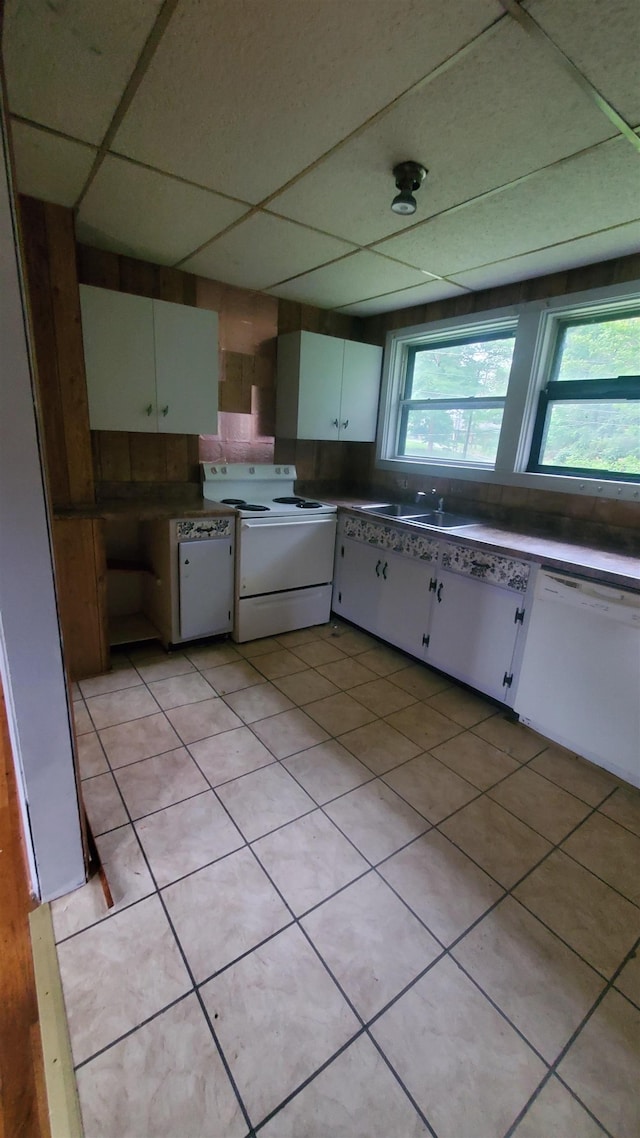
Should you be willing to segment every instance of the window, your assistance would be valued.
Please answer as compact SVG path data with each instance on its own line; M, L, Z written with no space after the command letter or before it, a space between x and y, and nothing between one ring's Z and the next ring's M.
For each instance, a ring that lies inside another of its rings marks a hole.
M597 477L635 480L640 474L640 313L632 315L599 316L559 322L550 380L540 394L528 468L532 471L593 475Z
M387 337L376 463L387 470L458 478L638 499L640 478L640 280L584 293L540 300L511 307L392 331Z
M397 453L402 456L437 460L453 463L470 463L493 466L495 462L514 347L515 330L506 333L496 332L482 336L412 346L407 350L404 395L401 401Z

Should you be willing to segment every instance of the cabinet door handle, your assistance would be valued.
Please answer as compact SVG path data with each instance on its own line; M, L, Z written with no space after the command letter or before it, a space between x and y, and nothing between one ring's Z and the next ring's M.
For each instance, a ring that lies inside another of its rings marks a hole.
M376 576L379 577L380 575L380 567L382 563L379 559L378 561L375 568L375 570Z
M388 563L385 562L382 568L382 576L386 581L387 577L386 572L387 574Z
M147 416L151 416L153 409L153 405L149 404L146 409L146 412Z
M438 603L441 603L441 595L443 586L443 582L440 582L437 589L436 595Z
M169 409L169 406L167 405L162 409L162 413L163 417L166 417L168 413Z
M337 418L332 421L332 425L337 428L339 428L339 422Z
M349 421L347 418L345 421L343 421L341 425L342 429L346 429L348 427Z

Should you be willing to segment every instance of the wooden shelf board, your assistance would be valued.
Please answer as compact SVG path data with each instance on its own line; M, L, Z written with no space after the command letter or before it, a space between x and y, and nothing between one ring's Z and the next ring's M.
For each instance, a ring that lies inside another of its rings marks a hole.
M133 643L140 641L156 639L160 640L160 635L155 627L143 613L135 613L121 616L113 616L109 618L109 642L111 646Z
M121 572L140 572L153 573L151 567L143 562L131 559L125 559L107 558L107 570Z

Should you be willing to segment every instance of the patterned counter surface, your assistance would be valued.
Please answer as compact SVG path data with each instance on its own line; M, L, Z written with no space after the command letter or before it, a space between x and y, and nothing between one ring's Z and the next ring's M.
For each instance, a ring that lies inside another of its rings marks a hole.
M365 514L358 507L375 503L364 499L335 498L331 499L338 507L361 519L366 518L451 543L470 546L487 551L536 562L557 570L573 573L609 584L640 591L640 557L567 542L553 538L516 531L486 523L480 523L455 530L434 529L405 519L389 519L370 510Z
M129 520L147 521L166 519L191 519L235 516L235 509L212 503L204 504L203 499L195 502L192 498L187 500L171 500L119 499L99 502L92 506L63 509L54 509L55 518L95 518L110 521L120 520L124 521Z

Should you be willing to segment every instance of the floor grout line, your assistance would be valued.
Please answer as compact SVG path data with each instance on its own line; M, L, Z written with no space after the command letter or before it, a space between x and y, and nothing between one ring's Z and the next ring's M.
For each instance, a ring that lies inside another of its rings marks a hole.
M197 988L194 975L177 933L150 862L146 852L138 834L119 786L118 790L125 810L136 835L137 841L148 871L155 886L155 894L158 898L180 954L192 986L191 991L195 992L202 1012L238 1103L250 1131L252 1130L252 1124L227 1060L212 1024L207 1010L201 995ZM132 1030L137 1030L140 1025Z
M548 1078L557 1073L558 1068L585 1027L605 998L613 988L616 980L627 963L634 955L640 943L639 937L633 946L628 952L621 963L604 986L602 990L573 1032L557 1056L553 1063L549 1065L549 1073ZM575 1098L584 1106L605 1132L609 1134L604 1125L586 1106L575 1092L571 1091ZM504 1137L509 1138L516 1124L531 1104L527 1103L518 1119ZM571 1090L571 1086L558 1075L567 1089Z
M250 1135L259 1130L278 1113L279 1113L287 1103L297 1096L311 1081L313 1081L321 1071L322 1071L334 1061L345 1050L358 1038L366 1034L386 1063L416 1110L423 1122L435 1138L435 1132L419 1107L417 1105L392 1066L383 1050L378 1045L369 1032L371 1024L375 1024L390 1008L413 988L438 963L446 957L449 957L465 976L466 975L482 995L488 1000L492 1007L494 1007L506 1022L515 1030L518 1035L532 1051L550 1068L530 1099L526 1104L503 1138L509 1138L515 1128L550 1077L553 1076L557 1067L604 997L613 988L615 981L635 950L629 951L615 972L609 979L587 961L571 945L567 945L561 936L543 922L535 913L530 914L556 938L579 957L581 960L605 980L604 988L567 1043L555 1060L553 1064L549 1064L526 1037L484 990L482 987L466 969L466 968L452 955L452 951L458 944L462 940L496 908L508 897L513 895L513 891L521 885L532 873L534 873L545 860L554 852L560 848L564 854L566 851L561 849L562 844L593 816L617 790L617 785L595 806L585 803L577 795L572 795L579 802L589 807L588 812L580 822L579 822L557 842L550 842L550 840L530 826L506 807L490 797L490 791L503 782L509 779L512 774L516 774L530 763L548 748L549 743L546 743L536 754L525 760L515 759L519 763L517 769L503 776L484 790L476 787L465 777L445 764L428 749L420 752L420 756L426 755L435 760L446 770L462 779L477 793L461 806L434 825L412 803L393 787L385 781L387 776L413 760L404 760L393 768L378 775L375 771L368 769L373 777L321 804L285 765L285 762L308 750L313 750L313 745L286 756L281 759L276 756L253 729L253 724L262 722L263 719L255 720L251 723L242 721L242 726L247 728L262 745L267 747L273 757L273 761L255 769L225 780L224 782L214 784L207 777L189 748L192 744L185 744L181 742L181 747L185 748L192 761L205 779L208 789L212 790L216 800L224 811L231 823L238 832L244 843L240 848L231 850L207 863L205 866L198 867L174 881L169 882L160 888L143 847L135 826L136 827L117 780L116 771L126 769L127 766L136 765L137 763L146 761L146 759L160 756L147 756L145 759L135 760L133 764L124 764L122 767L113 768L107 755L98 731L98 737L110 771L104 773L112 773L115 783L129 821L127 824L131 825L152 881L155 887L155 892L158 896L162 907L184 962L188 974L194 987L168 1007L189 996L193 991L199 998L199 1002L222 1061L248 1125L249 1125ZM231 1073L221 1045L199 994L199 989L242 960L250 956L256 949L271 941L282 932L296 924L303 934L305 939L337 987L344 999L362 1025L362 1028L353 1036L335 1053L326 1060L325 1063L317 1069L281 1103L268 1115L258 1123L252 1123ZM389 888L391 891L403 904L408 911L443 949L426 967L398 993L378 1012L368 1021L364 1021L327 964L319 950L301 922L311 913L326 904L336 896L360 881L372 872L375 873L388 889ZM291 914L292 920L236 958L226 964L204 980L196 983L193 973L162 896L163 891L197 873L201 870L247 848L265 874L271 885ZM451 843L466 858L484 873L492 881L495 881L503 893L478 917L465 930L447 946L436 936L426 923L413 910L395 889L386 881L379 868L389 861L397 854L429 834L431 831L439 834L441 838ZM349 843L366 863L368 868L328 896L323 898L313 906L297 916L276 884L275 884L268 870L263 866L257 853L253 848L254 843L259 842L261 839L282 829L320 810L324 816ZM447 835L442 833L438 827L466 808L467 806L485 796L496 805L503 809L527 828L550 844L550 849L508 889L489 874L488 871ZM326 812L324 807L352 793L355 790L377 781L388 788L425 820L427 828L378 862L372 862ZM242 829L216 791L216 788L226 785L230 782L235 782L242 778L278 763L294 782L305 791L313 804L312 809L287 821L248 842ZM190 800L207 792L204 790L169 804L136 819L136 823L154 814L170 809L171 806ZM458 728L457 733L450 737L453 739L464 733L470 732L474 734L473 727L466 727L451 719L452 724ZM107 918L104 918L61 939L60 944L91 927L104 922ZM595 872L593 875L607 887L611 889L625 900L633 904L624 894L621 894L615 887L602 880ZM152 893L147 894L147 898L139 898L118 910L118 913L125 911L140 901L146 899L154 894ZM567 791L545 775L539 776L544 778L552 785L571 795L571 791ZM219 698L237 714L223 696L212 688L213 697ZM356 661L358 655L371 650L369 646L346 658ZM392 674L375 676L375 679L393 682ZM574 858L571 859L588 873L593 873L593 871ZM625 832L634 833L616 820L609 818L615 825L619 825ZM174 710L174 708L159 708L159 711L164 715L169 723L171 723L167 716L167 711ZM265 683L277 682L278 679L285 679L286 676L272 678L265 677ZM415 697L413 707L415 703L423 703L425 707L429 707L427 700ZM126 688L114 690L113 692L96 694L115 695L120 692L128 690ZM304 712L305 705L296 704L290 710L299 710ZM487 745L496 746L480 735L475 736ZM139 1024L126 1034L133 1034L139 1027L150 1021L147 1019L143 1024ZM527 912L532 912L518 898L513 897ZM350 694L350 689L342 688L336 694ZM621 992L619 993L634 1008L637 1006ZM215 736L207 736L206 738L214 738L222 736L228 732L217 732ZM316 672L318 670L313 665L308 665L305 670ZM339 741L339 736L333 735L326 742ZM97 1056L92 1056L77 1066L83 1066ZM176 677L165 677L170 680L172 678L178 679L180 675L191 675L192 673L179 673ZM384 721L387 719L383 716L379 716L371 722ZM582 1102L570 1087L568 1089L576 1100ZM587 1111L603 1129L605 1133L608 1133L590 1111ZM258 667L251 663L251 658L241 657L247 663L250 663L252 667ZM407 658L409 667L416 665L412 658ZM204 701L194 701L190 704L176 706L192 706ZM492 712L491 715L486 717L487 719L500 711L500 706L496 707L496 712ZM162 1013L166 1007L149 1018L153 1019ZM447 718L451 717L440 711L438 708L432 708ZM367 763L356 755L354 756L366 767ZM195 666L195 674L202 675L196 664ZM105 1048L107 1050L120 1040L114 1041ZM142 680L142 683L149 690L147 681ZM263 718L271 718L283 712L276 712L274 715ZM114 827L111 831L105 831L104 833L111 832L122 827ZM263 684L248 685L248 687L257 687ZM435 698L439 693L433 693L433 696L427 698ZM290 673L292 676L300 673L294 672ZM501 752L514 758L505 751ZM225 693L228 696L236 693ZM238 728L230 728L229 730L237 730ZM89 779L98 776L88 776ZM478 721L478 725L485 720ZM102 1054L102 1050L95 1055ZM138 719L129 722L138 722ZM161 754L166 754L170 752L162 752ZM137 689L140 685L134 685ZM404 694L410 695L409 691ZM318 636L318 639L325 639ZM211 670L209 665L207 670ZM159 682L159 681L149 681L149 682ZM248 689L238 689L238 690L248 690ZM171 748L171 750L176 750L176 748ZM366 681L367 683L375 681ZM323 697L323 698L331 698L331 697ZM107 730L103 728L99 730ZM316 701L309 701L311 703Z

